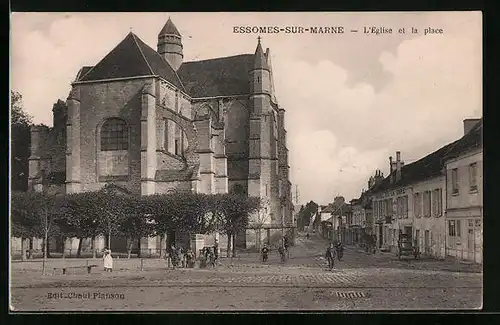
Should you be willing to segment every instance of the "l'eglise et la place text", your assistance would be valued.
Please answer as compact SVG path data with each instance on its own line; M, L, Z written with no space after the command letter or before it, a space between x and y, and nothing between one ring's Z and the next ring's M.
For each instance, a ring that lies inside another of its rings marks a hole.
M58 292L47 293L47 299L71 299L90 300L94 300L98 299L103 300L121 300L125 299L125 295L122 293L113 293L91 292L84 292L80 293L74 292L66 292L62 291Z

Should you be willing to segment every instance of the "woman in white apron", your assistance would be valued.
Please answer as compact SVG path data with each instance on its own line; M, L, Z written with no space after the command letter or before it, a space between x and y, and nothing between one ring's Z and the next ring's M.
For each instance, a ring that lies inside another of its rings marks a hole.
M104 251L104 257L103 255L104 265L104 270L108 272L112 272L113 264L113 259L111 255L111 250L110 250L106 248Z

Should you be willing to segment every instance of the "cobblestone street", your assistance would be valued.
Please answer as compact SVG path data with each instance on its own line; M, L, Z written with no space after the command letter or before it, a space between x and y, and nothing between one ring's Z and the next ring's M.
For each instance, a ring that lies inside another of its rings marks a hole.
M270 260L265 264L259 261L258 253L241 254L233 259L223 258L217 269L188 269L166 270L162 260L144 260L143 272L137 266L137 260L117 260L114 273L106 273L99 269L92 274L75 271L66 275L52 274L42 277L35 267L36 262L12 263L12 305L17 310L137 310L234 310L284 310L309 309L338 310L361 309L365 310L388 309L476 309L481 307L482 295L482 276L477 267L447 261L415 260L400 261L392 254L366 254L353 248L347 248L342 261L336 261L334 271L327 270L322 255L327 243L319 237L309 239L299 237L289 259L283 265L275 252L271 252ZM120 297L101 299L98 293L112 293ZM76 259L70 263L83 263Z

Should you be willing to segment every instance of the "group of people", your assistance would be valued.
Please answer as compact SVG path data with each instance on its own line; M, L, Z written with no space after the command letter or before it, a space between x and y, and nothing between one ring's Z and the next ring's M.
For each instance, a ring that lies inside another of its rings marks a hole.
M283 264L286 260L286 259L290 257L290 253L289 248L291 245L290 239L289 238L285 236L278 246L278 252L280 256L281 261ZM270 251L270 249L269 244L264 244L263 248L261 250L261 258L263 262L267 262Z
M326 250L325 257L328 263L328 266L330 270L334 267L335 258L338 258L339 262L342 258L344 249L343 244L339 241L335 241L337 242L331 242L327 248Z
M195 255L191 249L188 249L184 252L181 247L176 248L174 244L171 245L170 251L167 257L171 259L172 265L173 268L182 267L193 268L195 265L196 259ZM217 238L212 247L206 247L202 248L200 256L200 267L204 267L209 266L215 267L218 263L219 251Z

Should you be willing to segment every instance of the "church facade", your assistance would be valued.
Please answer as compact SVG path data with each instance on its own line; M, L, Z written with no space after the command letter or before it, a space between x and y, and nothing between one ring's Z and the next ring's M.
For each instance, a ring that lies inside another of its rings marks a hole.
M157 51L153 49L131 32L95 66L84 66L78 72L67 101L67 110L59 109L53 111L54 124L52 128L37 125L32 128L31 156L29 163L29 185L31 189L63 193L95 191L110 183L136 195L148 195L173 191L190 191L213 194L243 189L248 195L261 197L264 203L261 211L250 221L274 225L291 224L293 209L289 176L288 151L286 144L285 111L277 102L274 91L273 75L269 49L264 52L259 40L255 53L184 63L182 37L170 18L158 35ZM248 234L242 243L248 245L253 241Z

